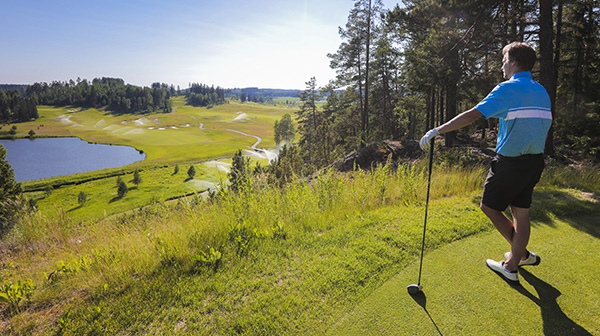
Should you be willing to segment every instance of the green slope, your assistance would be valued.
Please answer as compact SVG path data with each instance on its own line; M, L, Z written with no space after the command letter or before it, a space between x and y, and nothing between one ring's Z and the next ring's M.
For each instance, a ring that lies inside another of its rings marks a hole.
M584 216L567 220L551 220L544 223L535 222L529 247L543 258L539 266L524 267L520 269L521 286L513 287L507 284L485 266L485 258L501 259L508 246L498 232L488 232L452 243L425 255L422 276L423 294L412 297L407 294L406 286L417 281L418 271L418 261L393 277L352 310L340 318L338 322L328 330L328 335L600 335L600 260L597 256L600 246L597 217L592 218Z

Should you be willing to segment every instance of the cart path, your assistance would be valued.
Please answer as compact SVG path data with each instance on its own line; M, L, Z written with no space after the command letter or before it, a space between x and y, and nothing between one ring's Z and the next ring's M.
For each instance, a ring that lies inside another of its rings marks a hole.
M243 132L231 129L224 129L227 131L233 132L246 136L255 138L258 140L251 146L250 147L251 149L256 150L258 145L262 142L262 138L257 136L248 134Z

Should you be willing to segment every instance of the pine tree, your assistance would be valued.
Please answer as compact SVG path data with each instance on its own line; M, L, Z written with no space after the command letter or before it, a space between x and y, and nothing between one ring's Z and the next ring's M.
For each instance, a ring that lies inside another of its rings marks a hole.
M190 166L187 172L189 179L194 179L194 178L196 174L196 170L194 165L190 165Z
M17 200L21 195L22 191L20 183L16 182L13 170L6 158L6 151L4 146L0 145L0 235L8 228L8 224L12 216L16 210L11 203Z
M230 172L228 173L228 177L230 184L228 189L236 192L242 189L244 185L248 185L250 177L250 159L243 157L241 150L238 150L235 154L232 159L232 166Z
M364 145L369 137L369 122L370 116L369 97L372 78L370 78L372 69L371 60L372 47L375 43L380 26L379 20L383 10L382 0L355 0L355 4L349 15L345 28L339 28L339 34L345 40L338 49L337 53L327 55L331 60L331 67L337 70L337 79L340 86L349 86L358 93L358 112L360 116L361 138Z
M283 141L290 143L294 141L295 135L295 128L290 114L285 114L280 121L275 120L274 127L274 135L276 143L278 144Z
M83 191L81 191L78 195L78 203L82 206L86 203L87 199L87 196L85 192Z
M304 153L307 153L307 161L313 163L315 153L315 148L317 145L315 137L320 118L319 111L315 103L322 97L317 89L316 78L312 77L306 84L306 90L301 92L299 95L302 104L299 111L297 112L299 129L302 135L299 141Z
M132 181L136 186L140 184L141 184L142 180L138 169L137 168L134 172L133 180Z
M122 198L127 194L128 190L128 188L125 182L121 180L119 184L118 185L118 198Z

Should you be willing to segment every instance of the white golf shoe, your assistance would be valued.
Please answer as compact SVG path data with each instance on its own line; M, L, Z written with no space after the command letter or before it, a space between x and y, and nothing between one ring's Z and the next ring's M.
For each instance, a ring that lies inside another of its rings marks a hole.
M518 271L509 271L504 268L504 261L500 261L498 262L491 259L487 259L486 264L490 269L496 273L503 279L507 282L512 285L519 285Z
M527 252L527 258L525 259L521 259L519 262L519 266L524 266L528 265L533 266L539 265L541 261L541 258L537 255L532 252L528 251ZM505 259L508 260L508 259L510 255L510 251L504 254Z

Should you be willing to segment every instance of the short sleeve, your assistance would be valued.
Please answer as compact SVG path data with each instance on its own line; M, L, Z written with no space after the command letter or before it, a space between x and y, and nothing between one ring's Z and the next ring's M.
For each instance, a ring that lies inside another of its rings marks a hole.
M505 118L507 115L509 105L508 100L510 95L507 95L506 88L501 84L499 84L489 93L487 97L483 99L480 103L475 106L475 110L476 109L483 114L486 119L493 118Z

